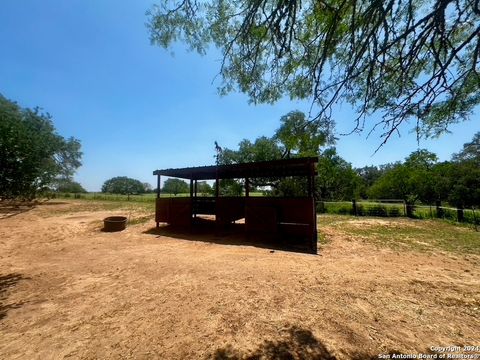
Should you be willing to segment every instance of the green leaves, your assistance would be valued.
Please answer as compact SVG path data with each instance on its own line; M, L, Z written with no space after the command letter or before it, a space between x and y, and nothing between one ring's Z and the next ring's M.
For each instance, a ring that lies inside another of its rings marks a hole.
M145 188L143 183L138 180L126 177L127 176L118 176L120 177L115 177L105 181L102 187L101 191L104 193L122 194L126 195L131 194L140 194L145 192Z
M162 189L163 192L172 194L176 195L180 193L189 193L190 189L188 184L184 181L180 179L174 178L168 178L164 183L164 185Z
M318 122L330 122L335 105L344 101L356 108L355 130L363 130L365 117L375 111L382 116L379 124L371 124L370 128L383 128L385 141L409 120L414 120L417 136L433 137L445 132L451 124L467 119L480 101L479 49L480 21L477 2L458 0L453 7L450 2L437 0L339 1L335 0L319 1L253 1L213 0L201 2L186 0L179 2L162 0L160 6L153 7L148 13L151 42L167 48L179 40L202 55L213 44L224 54L219 71L222 81L218 89L221 94L236 91L247 93L253 103L272 103L286 96L292 99L310 99L318 112L312 117Z
M29 199L34 198L38 192L47 188L53 183L56 177L70 178L81 163L80 143L77 139L71 138L67 140L57 134L51 120L51 116L47 113L41 113L39 109L24 109L0 95L0 198L12 198L21 197Z

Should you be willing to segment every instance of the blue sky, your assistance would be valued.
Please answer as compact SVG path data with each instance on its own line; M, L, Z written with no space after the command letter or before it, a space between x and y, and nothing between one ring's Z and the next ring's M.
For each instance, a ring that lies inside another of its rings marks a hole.
M214 51L203 57L187 51L180 44L173 49L175 54L150 45L145 13L154 1L68 0L3 0L0 15L0 93L24 107L40 106L51 114L58 132L65 137L74 136L82 141L83 164L74 178L90 191L98 191L104 181L111 177L124 175L155 184L152 170L160 168L208 165L214 162L214 140L224 147L234 148L244 137L252 140L261 135L271 136L279 124L280 117L292 110L308 111L308 104L283 100L273 105L249 106L247 97L242 94L233 94L223 97L218 96L214 80L219 68L219 55ZM393 138L377 153L373 154L380 142L380 131L367 138L367 132L360 135L341 136L336 145L339 154L355 166L376 165L403 159L419 147L435 152L441 160L447 160L480 130L480 124L476 113L469 122L450 127L451 133L434 140L423 141L418 145L409 125L404 126L400 137ZM335 114L338 133L348 132L353 125L354 114L345 103Z

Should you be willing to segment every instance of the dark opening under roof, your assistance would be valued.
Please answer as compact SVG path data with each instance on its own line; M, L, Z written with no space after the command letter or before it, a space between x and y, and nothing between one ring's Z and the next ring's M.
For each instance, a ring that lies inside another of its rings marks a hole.
M276 160L257 162L226 165L194 167L171 169L155 170L152 175L160 175L179 178L197 180L212 180L217 178L222 179L245 178L279 177L296 176L311 176L316 175L316 170L314 165L318 162L318 157L306 157L299 158Z

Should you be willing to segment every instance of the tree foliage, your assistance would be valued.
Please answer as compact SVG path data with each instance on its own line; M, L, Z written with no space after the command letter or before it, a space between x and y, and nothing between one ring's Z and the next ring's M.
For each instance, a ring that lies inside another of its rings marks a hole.
M333 105L343 101L353 105L357 113L354 130L362 130L365 126L365 117L373 112L380 112L383 118L371 127L382 126L385 141L406 121L413 119L418 135L431 136L445 132L451 123L465 120L480 101L480 74L480 6L478 0L415 0L359 1L355 0L255 1L212 0L208 1L184 0L160 0L159 4L152 7L148 12L151 42L167 48L177 41L183 41L192 49L204 55L211 44L219 49L223 56L219 72L222 82L219 89L221 94L239 90L249 95L251 101L272 103L287 95L294 99L309 99L318 106L314 118L325 123L331 122Z
M473 137L472 141L464 144L462 150L458 153L453 155L453 161L458 162L468 162L470 161L480 166L480 132L477 132Z
M437 198L437 194L435 191L435 184L432 171L437 161L437 156L425 149L421 149L411 153L405 160L404 163L397 163L375 182L369 190L369 196L375 198L403 199L408 203L412 204L419 200L426 203L433 203Z
M122 194L126 195L133 194L141 194L145 192L145 188L143 183L141 181L124 176L119 176L106 180L102 186L101 190L103 193Z
M190 189L188 184L184 181L180 179L174 178L170 178L165 181L163 186L162 191L166 193L174 194L175 196L180 193L189 193Z
M359 176L352 167L351 164L346 161L337 154L336 149L333 147L323 151L319 158L319 162L317 166L318 174L316 178L316 191L318 199L327 200L350 200L358 196L358 190L361 180Z
M418 201L428 204L432 204L436 201L445 201L453 206L462 207L480 206L480 168L468 153L472 148L468 145L475 142L477 138L477 133L471 143L464 144L464 150L453 156L455 161L447 161L438 163L436 155L424 149L416 151L407 157L404 162L391 165L385 170L384 174L369 187L367 191L370 198L389 198L402 199L412 204ZM464 156L460 154L465 154L464 160L459 160Z
M331 132L328 125L316 122L310 122L302 111L293 111L281 117L280 121L281 125L276 131L273 139L277 141L282 151L282 158L288 158L298 156L317 156L321 147L334 140L330 134Z
M212 186L205 181L199 181L197 184L197 192L205 196L211 195L213 192Z
M68 178L61 178L57 180L56 180L54 185L54 189L56 192L65 193L85 193L87 192L80 183L79 183Z
M317 123L309 122L305 114L299 111L292 111L280 118L281 124L272 137L261 136L252 141L245 139L240 142L237 150L222 148L216 143L217 155L219 164L228 164L274 160L306 156L318 156L321 147L333 140L330 136L327 128ZM282 196L290 196L305 195L307 183L299 178L286 179L270 178L249 179L251 187L255 188L268 186L272 188L272 194ZM242 193L243 185L243 180L224 181L220 183L220 194L225 195L236 195Z
M34 198L39 192L53 185L57 178L70 179L76 170L81 164L80 142L74 138L65 139L56 132L51 117L48 113L42 113L39 108L31 109L24 109L0 95L0 198L12 198L21 197L29 199Z

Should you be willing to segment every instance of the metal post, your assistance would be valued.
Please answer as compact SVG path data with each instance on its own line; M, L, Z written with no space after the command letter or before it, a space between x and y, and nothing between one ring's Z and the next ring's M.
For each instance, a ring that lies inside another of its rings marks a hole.
M472 205L473 219L475 231L478 231L477 224L477 220L475 212L475 207L473 206Z
M436 217L438 218L442 218L443 216L443 209L441 207L441 201L437 200L436 203Z
M246 197L249 197L250 188L249 184L250 186L249 182L249 178L247 178L249 177L245 178L245 193Z
M457 209L457 221L460 222L464 222L464 213L463 206L462 206L458 208Z

